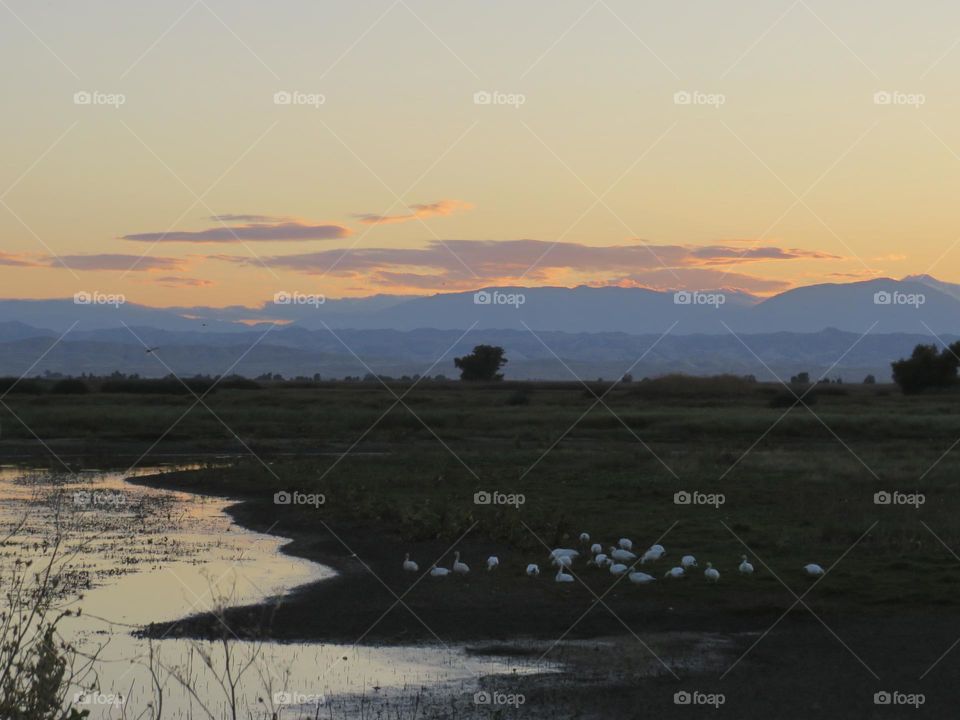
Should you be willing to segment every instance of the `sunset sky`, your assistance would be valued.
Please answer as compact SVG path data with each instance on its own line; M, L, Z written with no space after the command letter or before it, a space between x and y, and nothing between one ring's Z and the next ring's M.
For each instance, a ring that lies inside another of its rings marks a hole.
M155 3L0 0L0 85L5 101L0 123L4 144L0 172L0 297L65 298L80 290L124 293L130 301L153 305L259 305L284 289L333 297L446 292L494 285L631 285L667 289L740 289L765 295L798 285L924 273L960 282L960 239L956 194L960 177L960 5L939 0L921 3L802 0L649 3L624 0L351 0L327 1L171 0Z

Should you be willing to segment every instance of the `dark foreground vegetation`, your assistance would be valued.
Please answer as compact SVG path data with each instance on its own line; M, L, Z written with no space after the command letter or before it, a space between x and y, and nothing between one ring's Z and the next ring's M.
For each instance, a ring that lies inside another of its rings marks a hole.
M276 608L235 608L225 619L240 636L390 643L535 640L547 659L569 659L581 674L602 670L591 684L554 696L557 708L569 702L609 717L634 717L633 707L677 713L662 686L727 693L729 700L718 716L874 717L873 693L884 689L927 692L927 710L955 705L960 652L935 663L960 634L956 619L960 582L959 458L951 451L960 437L960 395L953 387L911 396L885 384L774 385L732 378L676 378L620 384L414 382L326 384L311 388L264 387L255 392L224 388L206 395L110 394L8 396L0 448L3 457L47 453L33 433L68 463L100 455L95 464L154 463L185 455L209 460L209 467L143 479L152 484L243 499L232 511L241 524L293 538L287 551L331 565L341 572L336 579L300 590ZM558 586L546 558L549 547L577 547L583 530L606 547L626 535L642 550L661 541L669 555L652 567L658 578L686 552L696 555L702 567L689 578L640 588L580 562L572 568L579 582ZM719 666L706 669L653 641L673 633L719 636L728 646ZM402 572L401 562L408 551L425 573L433 562L449 568L454 550L473 568L469 576L437 579ZM552 647L561 636L566 641L616 637L622 648L584 657L567 646ZM173 633L215 637L219 621L200 615ZM275 504L278 491L324 497L321 505ZM676 503L680 492L724 497L720 506ZM513 496L514 505L476 502L480 492ZM806 563L820 563L829 573L819 582L801 572ZM708 585L701 574L707 560L721 571L720 583ZM738 576L737 566L745 553L757 569L752 578ZM661 653L679 682L643 647L646 639ZM527 680L527 692L543 699L556 691ZM653 663L644 670L619 663L627 655ZM539 563L543 574L535 580L524 574L528 562ZM490 554L500 557L500 568L488 574L483 565ZM146 632L160 637L172 628L155 625Z

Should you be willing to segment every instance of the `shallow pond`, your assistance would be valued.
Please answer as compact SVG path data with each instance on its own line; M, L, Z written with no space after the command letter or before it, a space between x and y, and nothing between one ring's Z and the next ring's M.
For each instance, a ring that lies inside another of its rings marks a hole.
M224 511L229 501L125 483L128 474L109 472L58 473L0 466L0 536L22 523L11 543L0 552L0 572L6 573L13 561L30 558L32 543L61 538L60 554L68 561L70 588L65 599L83 610L80 616L67 618L60 627L62 636L86 654L97 657L82 686L70 691L91 718L156 718L162 701L162 718L230 718L228 697L235 684L237 717L269 718L282 709L282 718L314 717L323 706L322 717L354 717L362 705L389 706L391 716L439 693L472 694L481 675L528 672L538 669L518 662L468 656L462 648L432 646L388 647L240 642L231 638L228 656L222 644L169 638L150 643L131 634L147 623L174 620L221 605L240 605L278 597L298 586L334 576L330 568L280 552L287 540L239 528ZM171 468L142 468L131 475L151 474Z

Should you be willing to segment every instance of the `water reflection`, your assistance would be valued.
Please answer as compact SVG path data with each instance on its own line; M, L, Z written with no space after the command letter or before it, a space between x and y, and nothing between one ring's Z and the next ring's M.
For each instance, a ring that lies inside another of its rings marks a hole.
M213 609L219 603L241 605L277 597L294 587L334 576L330 568L280 553L284 539L248 531L233 524L224 511L229 501L127 484L121 473L59 473L0 467L0 528L7 529L21 523L15 546L3 548L0 565L27 557L32 543L52 542L59 532L70 561L68 594L77 598L83 614L65 619L59 630L87 656L96 656L95 677L77 689L91 718L156 717L162 700L162 717L227 717L227 698L236 693L236 710L245 717L271 717L284 703L283 718L313 717L322 701L325 717L334 704L347 718L360 711L360 704L388 703L391 716L426 701L423 695L444 692L471 692L478 675L528 670L522 667L508 667L493 659L468 658L460 649L347 647L327 644L289 644L241 642L229 637L226 644L167 638L151 642L131 636L132 630L152 622L168 621ZM146 467L134 474L152 474L163 469Z

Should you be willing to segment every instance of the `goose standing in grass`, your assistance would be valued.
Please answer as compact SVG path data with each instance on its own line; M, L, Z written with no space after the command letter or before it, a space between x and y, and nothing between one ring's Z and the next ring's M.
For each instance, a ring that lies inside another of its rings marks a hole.
M417 562L410 560L409 553L406 553L402 567L404 571L411 572L418 572L419 568Z
M685 575L685 570L681 567L677 566L672 568L665 573L664 577L672 579L682 579Z
M609 562L609 557L605 554L601 553L594 556L594 557L590 562L597 567L601 568L606 566Z
M558 570L558 572L555 578L555 582L560 583L572 583L574 580L573 576L565 573L565 569L562 565Z
M585 545L589 544L591 539L590 535L586 532L582 532L579 537L580 542Z
M591 554L595 556L602 553L603 551L602 545L599 543L594 543L590 549Z
M468 565L460 561L460 551L455 552L455 556L453 566L453 572L461 575L465 575L469 573L470 569Z
M450 570L446 568L440 567L434 565L430 571L430 577L445 577L450 574Z
M487 570L491 571L498 567L499 563L499 560L497 556L489 556L487 560Z
M748 560L746 555L741 555L741 562L738 568L740 573L746 575L752 575L754 572L754 567Z
M559 558L566 557L572 560L580 556L580 552L574 549L566 548L558 548L551 551L550 555L551 563L556 565Z
M821 576L825 574L824 568L818 564L812 563L808 564L803 568L807 575L814 576Z
M619 538L618 545L621 549L629 551L633 549L632 548L633 544L631 540L627 538Z
M619 563L610 564L609 571L613 575L622 575L628 571L628 568L625 564Z
M534 577L538 577L540 574L540 567L536 564L532 563L527 565L526 572L527 576Z
M624 549L611 547L610 550L609 556L614 560L622 562L631 562L635 561L637 557L636 554Z
M709 582L715 583L720 579L720 572L713 568L712 563L708 562L706 570L704 572L704 576Z
M681 566L685 569L694 568L698 567L696 558L692 555L686 555L681 558Z
M653 545L645 552L641 559L641 564L645 564L648 562L656 561L662 558L666 553L666 552L662 545Z
M639 572L633 572L628 575L628 578L631 583L638 584L647 584L655 581L655 577L646 573L637 571Z

